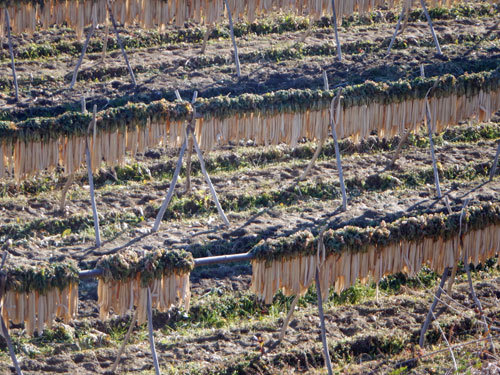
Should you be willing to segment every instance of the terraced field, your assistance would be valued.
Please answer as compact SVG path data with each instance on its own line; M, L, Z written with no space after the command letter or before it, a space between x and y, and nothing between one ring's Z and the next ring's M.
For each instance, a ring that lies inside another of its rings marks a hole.
M7 264L75 261L81 270L94 269L104 257L128 250L143 253L159 248L188 251L196 258L243 253L304 230L317 237L324 226L338 234L351 227L360 232L427 215L458 217L467 199L469 207L498 207L500 194L499 170L490 182L490 171L500 137L500 114L495 107L490 119L483 107L480 115L434 134L441 189L448 201L437 199L428 137L424 127L409 136L395 165L387 167L400 141L401 134L375 134L347 137L339 142L348 201L348 211L341 211L341 195L333 141L327 141L310 175L304 181L299 178L314 154L318 141L299 137L297 145L265 145L255 138L217 142L203 153L206 167L231 226L223 225L202 174L198 157L193 154L191 190L186 192L186 168L181 169L179 182L158 232L150 232L175 171L181 137L163 147L154 142L116 165L104 156L105 163L95 166L94 180L103 246L96 248L86 168L78 168L68 192L64 210L60 211L60 192L68 178L65 162L17 181L17 175L7 167L0 182L0 248L9 254ZM192 109L179 110L185 103L174 102L176 88L185 100L196 90L201 103L196 109L222 119L255 107L263 118L273 110L290 111L307 106L313 95L328 104L334 94L323 90L323 70L332 89L342 87L352 106L369 103L368 96L384 96L384 104L422 98L408 94L411 88L431 87L434 81L417 81L423 64L426 76L441 83L439 97L447 97L447 82L465 82L456 92L498 90L500 8L483 2L472 5L430 9L444 56L437 55L422 11L412 11L406 28L387 57L385 53L399 13L383 9L363 16L344 18L340 29L344 61L335 61L336 47L329 19L316 20L306 41L299 41L311 22L305 17L278 15L235 25L243 77L236 79L227 24L212 29L205 55L199 54L205 28L194 25L159 32L130 27L124 29L126 48L139 85L133 88L115 39L110 36L106 61L100 62L104 29L96 30L74 90L68 88L82 44L70 29L57 28L14 37L21 100L13 102L9 54L0 50L0 135L5 143L41 141L48 131L52 140L84 134L91 116L79 114L83 95L89 111L97 104L99 130L106 131L116 119L125 121L116 133L146 126L146 117L156 115L143 105L165 105L168 121L188 122ZM315 287L307 285L282 343L275 342L294 298L279 291L267 305L251 291L253 269L249 262L197 267L191 273L191 307L153 313L154 338L162 374L325 374ZM452 290L443 297L422 349L418 347L419 333L441 276L427 267L411 277L398 273L362 285L359 281L340 292L332 286L324 303L327 339L335 374L439 374L453 371L453 362L440 329L453 349L458 373L495 374L499 371L497 354L490 351L484 337L482 321L471 296L464 265L460 263ZM100 319L96 279L79 281L79 317L28 336L24 324L11 322L10 332L23 374L84 373L109 374L133 315ZM498 351L500 276L495 257L473 267L472 278ZM117 373L154 374L146 324L134 327ZM0 373L14 372L5 342L0 343Z

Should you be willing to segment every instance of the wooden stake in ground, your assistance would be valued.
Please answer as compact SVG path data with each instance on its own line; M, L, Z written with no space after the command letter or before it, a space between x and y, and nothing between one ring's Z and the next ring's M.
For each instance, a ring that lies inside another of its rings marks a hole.
M299 41L299 43L304 43L307 37L311 34L313 25L315 23L312 21L310 21L306 31L303 34L300 38Z
M162 219L173 195L177 181L182 165L182 161L187 145L187 135L185 132L185 137L179 153L179 156L171 183L170 184L169 189L156 218L154 225L151 232L157 232L161 223Z
M106 18L105 25L104 38L102 54L101 59L101 63L105 64L106 55L107 51L108 40L109 36L109 20L108 22L109 14L107 8L106 10Z
M306 169L299 178L299 180L305 180L307 176L308 176L320 154L325 142L326 138L327 132L321 134L321 138L319 142L318 146L313 156ZM327 91L329 90L328 78L325 70L323 72L324 90Z
M3 318L2 309L3 311L3 301L0 305L0 320L2 335L6 341L13 364L16 371L17 375L21 375L23 374L16 357L13 345L12 346L12 341L9 334L6 323ZM2 300L5 293L6 281L6 273L0 273L0 302ZM2 262L0 266L0 272L5 264L6 258L8 253L5 252L2 259Z
M335 99L332 99L330 110L330 122L332 134L334 141L334 145L335 151L340 184L342 196L342 205L343 211L347 211L347 199L342 167L340 154L336 130L336 126L339 122L340 114L340 107L341 95L342 89L340 88L337 94Z
M111 369L111 373L115 372L118 366L121 356L122 355L126 345L135 326L137 319L138 310L136 308L135 310L131 320L130 326L123 341L117 354L116 360L115 361Z
M396 150L393 156L387 166L388 168L392 168L399 157L402 149L408 138L410 133L409 129L405 129L405 130L400 139Z
M335 36L337 47L337 53L338 61L342 61L342 56L341 47L338 34L337 18L336 13L335 4L335 0L332 0L332 21L334 28Z
M147 305L148 325L149 337L150 345L155 372L156 375L160 375L160 369L154 341L153 332L152 309L152 302L151 291L149 287L148 286L147 293Z
M11 59L11 66L13 77L13 81L15 93L15 102L19 101L19 93L18 86L17 77L14 58L13 48L12 43L12 39L10 27L10 16L7 7L5 7L5 18L7 31L8 41L9 51Z
M193 130L189 128L188 131L190 131L192 135L194 145L199 161L203 176L204 175L206 183L208 184L212 197L216 205L218 212L226 226L231 226L219 202L217 195L210 178L206 170L204 161L203 156L196 139Z
M425 334L434 315L434 311L440 298L445 283L448 277L449 269L450 268L446 267L443 273L440 284L434 298L433 302L422 327L420 336L419 345L422 349L423 347L425 338Z
M67 180L61 192L60 205L60 211L63 212L65 211L65 205L67 193L74 180L75 176L75 173L71 173L67 178Z
M432 20L428 12L425 2L425 0L420 0L421 5L429 25L430 30L435 44L437 50L437 54L440 55L442 54L438 39L435 33L433 25Z
M392 37L388 48L386 54L389 55L396 38L396 36L402 33L404 29L404 25L400 32L399 28L400 29L401 22L403 19L403 17L407 17L411 7L411 1L413 0L405 0L403 4L401 13L400 13L396 26L395 30Z
M433 137L432 138L433 133L432 128L432 120L428 98L429 92L433 89L431 88L427 93L425 100L425 115L424 120L427 125L428 134L430 146L430 151L433 164L433 169L436 188L438 198L441 199L442 197L440 186L439 177L435 155ZM421 75L423 79L425 76L423 65L421 65Z
M117 41L120 47L123 56L130 74L132 82L134 87L138 85L137 84L135 76L131 67L126 53L121 39L119 33L116 21L113 14L110 2L111 1L107 0L107 7L109 14L117 39Z
M96 119L97 105L94 105L93 110L93 118L91 123L89 126L85 140L85 148L86 160L90 190L90 198L92 207L94 223L95 234L96 240L96 247L101 247L100 231L99 226L99 221L96 204L95 197L94 184L92 170L90 151L89 139L89 135L91 130L95 129L96 125Z
M229 24L230 28L230 32L233 45L235 62L236 66L237 77L240 78L241 76L240 64L238 50L235 38L234 31L233 22L230 7L229 9L228 1L224 0L225 6L228 13Z
M493 162L492 167L490 171L489 181L492 181L496 173L499 158L500 154L500 143L499 141L495 157Z
M205 54L206 49L208 40L213 29L213 27L212 25L208 25L204 35L204 38L201 50L200 49L200 54Z
M81 65L87 49L88 47L89 42L94 33L97 24L96 15L97 8L96 7L96 3L94 2L92 6L92 25L82 48L81 54L75 68L70 86L70 89L74 89L73 88L76 82L79 69Z
M332 365L330 356L328 346L326 335L326 330L324 317L323 304L320 283L320 266L318 263L316 267L315 280L316 288L317 292L318 304L318 310L320 319L321 329L321 334L323 346L325 364L327 368L329 375L333 375ZM324 255L324 249L323 238L324 228L320 234L318 242L318 258L322 258L322 252Z
M278 339L278 343L282 341L284 337L291 318L292 317L299 299L299 295L297 294L294 298L290 307L289 311L285 320L284 320L282 328Z

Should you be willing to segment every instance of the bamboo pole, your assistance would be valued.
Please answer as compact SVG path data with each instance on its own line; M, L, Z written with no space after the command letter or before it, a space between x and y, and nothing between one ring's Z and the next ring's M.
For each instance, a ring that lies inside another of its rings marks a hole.
M15 93L15 102L19 101L19 94L17 77L14 58L13 48L12 43L12 39L10 27L10 17L9 12L7 7L5 7L5 18L7 31L8 41L9 52L11 59L11 66L13 77L13 81Z
M148 325L148 329L150 345L155 372L156 375L160 375L160 371L157 354L156 352L153 334L152 308L152 302L151 291L149 287L148 286L147 293L147 307Z
M233 45L235 62L236 66L237 76L239 79L241 76L240 64L238 50L235 38L234 31L233 22L230 7L229 9L228 1L224 0L225 6L228 13L229 24L230 28L230 32Z
M187 153L186 166L186 178L185 193L189 193L191 190L191 172L192 162L193 140L194 135L190 134L192 136L188 135ZM189 126L194 130L196 125L196 112L194 109L192 118ZM193 95L192 102L193 106L196 101L198 94L196 90ZM181 97L177 89L176 91L176 96Z
M341 95L342 89L340 88L337 94L335 99L332 99L330 110L330 122L332 134L334 141L334 145L335 151L340 184L342 196L342 205L343 211L347 211L347 199L342 166L336 130L336 126L339 122L340 114L340 105ZM336 111L334 110L335 106L336 101ZM335 111L335 116L333 115Z
M308 36L311 34L313 25L315 23L312 21L310 21L306 31L303 33L299 40L299 43L304 43Z
M131 320L130 326L123 341L117 354L116 360L115 361L111 369L111 373L115 373L116 370L120 361L121 356L129 339L137 320L138 311L136 308L135 310Z
M433 302L422 327L420 336L419 345L422 349L423 347L425 338L425 334L432 319L434 315L434 311L440 298L445 283L448 277L449 271L449 267L445 267L440 284L434 298Z
M93 3L92 10L92 23L91 28L87 36L83 46L82 49L80 57L77 63L75 68L70 86L70 89L74 89L73 88L76 82L79 69L81 65L90 41L90 40L94 33L96 26L97 22L96 17L96 3Z
M335 36L337 47L337 53L338 61L342 61L342 56L341 47L338 34L337 18L336 13L335 4L335 0L332 0L332 20L334 27Z
M90 197L93 215L96 243L96 247L101 247L101 242L99 225L99 221L95 198L95 193L91 161L89 139L89 134L91 130L95 129L96 125L96 121L97 105L94 105L93 110L93 116L91 124L89 126L85 140L85 146L86 162L87 166L88 176L90 191Z
M105 0L107 1L107 7L109 14L117 39L117 41L120 47L123 56L130 74L132 82L134 87L138 85L137 84L135 76L131 67L125 50L121 39L119 33L116 21L113 14L111 6L109 0Z
M425 0L420 0L421 5L427 20L437 51L438 56L439 55L443 55L442 54L439 42L435 33L433 25L432 20L428 12L425 2Z
M489 181L492 181L496 173L498 162L500 154L500 143L499 141L495 157L493 162L492 167L490 171Z
M6 324L3 318L2 309L3 311L3 300L0 304L0 319L2 334L7 344L9 351L10 356L17 374L18 375L23 375L23 374L18 362ZM5 293L6 283L6 274L2 273L0 276L0 301L2 300ZM6 260L8 252L4 252L2 259L2 262L0 266L0 271L2 270Z

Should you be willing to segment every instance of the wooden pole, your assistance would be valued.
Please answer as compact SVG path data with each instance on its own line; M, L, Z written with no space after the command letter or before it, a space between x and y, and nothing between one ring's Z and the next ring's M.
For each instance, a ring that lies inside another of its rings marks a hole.
M305 180L307 176L310 172L314 166L315 162L319 156L323 147L324 143L326 139L326 134L325 136L322 132L321 137L318 146L313 156L306 169L299 178L299 180ZM323 70L324 91L329 91L329 87L328 78L325 70L324 72Z
M401 22L406 12L406 3L404 3L402 7L402 10L398 19L395 30L391 39L389 46L387 50L386 55L389 55L396 38L396 37L398 34Z
M233 22L230 7L229 9L228 1L224 0L225 6L228 13L229 24L230 28L231 37L233 45L235 62L236 66L237 76L239 79L241 76L240 64L238 50L235 38L234 31Z
M332 21L334 28L335 36L337 47L337 53L338 61L342 61L342 56L341 47L338 34L337 18L336 13L335 4L335 0L332 0Z
M107 51L108 40L109 36L109 31L108 10L106 10L107 14L106 20L105 22L105 26L103 47L101 59L101 62L105 64L106 55Z
M93 215L96 243L96 247L101 247L101 242L99 225L99 221L95 198L95 193L93 177L91 161L89 139L89 134L90 130L94 129L96 125L96 119L97 105L94 105L93 110L93 117L86 136L85 139L85 147L86 161L88 173L88 177L90 190L90 197Z
M424 120L427 125L428 134L430 146L430 151L433 164L433 169L436 188L438 198L441 199L442 197L440 186L439 177L435 155L433 138L432 137L433 133L432 128L432 124L431 126L432 121L429 103L428 98L429 91L425 98L425 115ZM423 64L421 65L421 75L424 79L425 75Z
M409 129L405 129L405 130L400 139L396 150L388 165L389 168L392 168L395 164L396 160L398 159L401 152L403 146L406 142L408 138L410 133Z
M330 110L330 122L332 134L334 141L334 145L339 176L340 185L341 189L342 197L342 205L343 211L347 211L347 199L342 167L340 154L336 130L336 126L339 122L340 114L340 104L342 88L341 90L340 88L335 99L332 99ZM335 111L335 109L335 102L337 107Z
M147 293L147 305L148 325L149 337L150 345L155 372L156 375L160 375L160 369L158 361L157 353L156 352L153 334L152 308L152 302L151 291L149 287L148 286Z
M278 339L278 343L282 341L286 333L291 317L292 317L299 299L299 295L297 294L294 298L290 307L290 309L285 320L284 319L283 325Z
M4 321L2 312L3 308L3 302L2 300L5 293L6 283L6 274L2 273L0 276L0 301L2 301L0 304L0 321L2 333L3 336L6 341L13 364L16 371L17 375L23 375L22 371L20 368L12 343L7 327L6 322ZM2 262L0 266L0 271L1 271L5 263L8 253L9 252L4 252L2 259Z
M172 180L170 184L169 189L160 209L155 221L154 225L151 232L157 232L161 223L162 219L173 195L182 164L182 160L187 146L186 136L185 138L180 151L179 156Z
M300 38L299 41L299 43L304 43L308 36L311 34L313 25L314 23L315 22L311 21L310 22L307 29Z
M18 86L17 77L14 58L13 48L12 43L12 39L10 27L10 17L7 6L6 8L5 6L5 16L8 39L8 41L9 51L11 59L11 66L13 77L13 81L15 93L15 102L19 101L19 93Z
M432 20L428 12L425 2L425 0L420 0L421 5L428 22L433 39L437 50L437 54L440 55L442 54L438 39L435 33L433 26Z
M324 356L325 362L329 375L333 375L332 365L328 347L326 336L326 330L324 318L323 303L321 294L320 279L320 273L318 265L316 269L315 281L317 293L318 303L318 310L320 319L321 327L321 334L324 352Z
M74 180L75 174L76 173L71 173L68 177L66 182L61 192L60 205L60 211L64 212L67 193Z
M111 373L115 372L118 366L121 356L122 355L126 345L135 326L137 319L138 310L136 308L135 310L131 320L130 326L123 341L117 354L116 360L115 361L111 369Z
M192 129L188 129L192 134L194 146L198 156L202 172L208 185L220 216L224 222L226 226L229 226L230 224L219 202L217 195L210 178L206 170L204 161L203 156L196 139Z
M200 49L200 54L205 54L206 49L208 40L213 28L213 26L208 24L207 29L204 35L204 38L201 50Z
M191 172L192 162L193 140L194 135L188 136L187 152L186 167L186 178L185 193L189 193L191 190ZM196 111L194 108L192 118L189 126L190 126L194 133L194 131L196 124ZM195 103L198 95L198 93L196 90L193 95L192 102L192 106ZM176 97L179 91L176 90Z
M135 76L131 67L126 53L121 39L119 33L116 21L113 14L110 2L107 0L107 6L109 14L117 39L117 41L121 49L122 54L124 58L131 77L132 82L134 87L138 85L137 84Z
M493 179L496 174L497 167L500 154L500 143L499 141L495 157L490 172L489 180L492 181Z
M419 345L422 349L423 347L425 338L425 334L427 330L432 318L434 315L434 310L440 298L445 283L448 277L449 272L449 268L447 266L444 270L441 281L430 309L428 313L425 321L421 330Z
M484 330L488 339L490 346L490 350L495 356L496 354L489 327L487 323L481 303L476 294L474 289L471 275L469 262L468 259L464 259L464 264L468 279L468 282L472 297L479 312L479 314L483 322L484 326Z
M75 68L70 86L70 89L73 89L77 79L78 71L81 65L90 41L90 40L94 33L96 26L97 21L96 20L96 3L93 3L92 8L92 25L82 48L81 54Z

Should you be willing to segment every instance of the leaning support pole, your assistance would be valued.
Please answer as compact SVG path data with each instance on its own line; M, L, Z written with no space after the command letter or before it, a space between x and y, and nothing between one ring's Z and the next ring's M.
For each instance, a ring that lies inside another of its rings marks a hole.
M432 304L428 313L425 321L422 327L420 336L419 345L422 349L423 347L425 338L425 334L431 322L431 320L434 315L434 311L440 298L445 283L448 277L449 272L449 268L447 266L444 270L441 281Z
M441 49L439 43L439 42L435 33L433 25L432 20L428 12L425 2L425 0L420 0L421 5L427 20L436 47L438 55L442 55Z
M153 332L152 307L152 302L151 291L149 287L148 286L147 293L147 307L148 325L148 329L150 345L155 372L156 375L160 375L160 369L157 355L155 347Z
M87 37L82 48L81 54L79 59L77 63L73 74L72 79L70 86L70 89L74 89L73 88L76 82L79 69L81 65L90 41L94 33L96 26L97 23L96 18L96 3L93 3L92 8L92 25L90 31L88 32Z
M326 134L322 133L321 135L321 139L319 141L318 146L313 156L306 169L299 178L299 180L305 180L314 166L315 163L320 154L325 142L327 134ZM329 91L329 87L328 78L325 70L324 72L323 70L324 91ZM326 127L326 133L327 133L327 125Z
M206 170L204 161L203 156L196 139L194 134L193 129L189 128L188 131L190 131L192 135L193 139L194 146L199 160L202 172L208 185L213 199L216 205L219 214L226 226L229 226L230 224L221 206L217 196L216 192L209 176Z
M396 38L396 37L398 34L401 22L407 10L406 7L406 3L404 3L402 7L402 10L398 19L395 30L391 39L389 46L387 50L386 55L389 55Z
M405 129L405 130L400 139L396 150L387 167L392 168L395 164L400 155L402 149L408 138L410 133L410 129Z
M492 181L496 173L499 158L500 154L500 143L499 141L495 157L490 172L489 180Z
M205 54L208 40L213 28L213 26L212 25L208 25L206 30L204 36L202 47L200 51L200 54Z
M93 177L92 170L89 139L89 131L95 129L96 123L96 119L97 105L94 105L93 110L93 118L91 123L89 126L87 134L85 138L85 148L86 160L90 190L90 198L92 207L94 223L95 234L96 242L96 247L101 247L101 242L99 225L99 221L96 204L95 197L95 193Z
M321 295L320 279L319 274L319 269L317 266L315 280L318 298L318 309L320 318L321 328L321 334L324 352L325 362L329 375L333 375L332 365L326 338L326 330L324 318L323 303Z
M343 211L347 211L347 198L344 180L340 153L338 144L338 140L336 130L336 126L339 122L340 114L340 104L342 88L338 90L336 98L332 99L330 110L330 122L332 134L334 141L334 145L335 151L340 184L342 196L342 205ZM336 111L335 108L335 102L336 104Z
M483 322L485 332L489 342L490 346L490 352L496 355L494 346L489 327L487 323L481 303L476 294L474 288L471 275L469 262L466 258L464 262L466 272L467 274L468 282L472 297L479 312L479 314Z
M3 301L0 304L0 320L2 335L6 341L13 364L16 371L17 375L23 375L22 371L17 360L17 359L7 327L6 323L4 320L2 312L3 308ZM7 280L6 281L6 276L3 272L0 276L0 301L2 300L5 293L6 284ZM5 252L2 258L2 262L0 266L0 272L3 267L5 263L8 254L9 253Z
M182 165L182 161L187 145L186 136L179 152L179 156L172 180L170 184L169 189L156 218L154 225L151 232L157 232L161 223L162 219L173 195L178 178Z
M107 0L107 7L109 14L117 39L117 41L120 47L122 54L124 58L131 77L132 82L134 87L138 85L137 84L136 79L130 64L126 53L121 39L119 33L116 21L113 14L110 2Z
M436 188L437 196L440 200L442 197L439 179L439 174L437 169L437 165L435 155L434 144L432 134L433 136L432 125L432 120L429 102L428 103L428 98L429 92L433 89L431 88L427 93L425 100L425 113L424 120L427 125L428 134L430 146L430 151L433 164L433 169ZM423 64L421 65L421 75L423 79L425 75Z
M105 64L107 49L109 34L109 27L108 14L106 15L105 28L104 35L103 48L101 58L101 63L103 63ZM108 13L108 10L105 11Z
M278 343L282 341L286 333L289 323L294 312L299 299L299 295L297 294L294 298L290 307L290 309L285 320L284 320L282 328L278 339Z
M119 364L121 356L122 355L126 345L135 326L137 319L138 310L136 308L135 310L131 320L130 326L123 341L117 354L117 356L113 365L110 372L114 374Z
M228 13L229 24L230 28L230 32L233 45L235 62L236 66L237 77L240 78L241 76L240 64L238 50L235 38L234 31L233 22L230 8L227 0L224 0L225 6Z
M336 12L335 5L335 0L332 0L332 21L334 28L335 36L337 47L337 53L338 61L342 61L342 55L340 42L338 34L338 29Z
M60 211L64 213L66 202L67 193L74 180L75 176L75 173L71 173L67 178L67 180L61 192L60 205Z
M12 42L12 38L10 28L10 16L7 7L5 7L5 18L7 31L8 41L9 51L11 59L11 66L13 77L13 81L15 93L15 102L19 101L19 94L16 70L15 65L13 49Z

